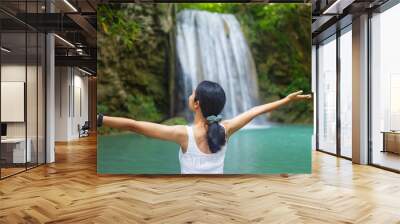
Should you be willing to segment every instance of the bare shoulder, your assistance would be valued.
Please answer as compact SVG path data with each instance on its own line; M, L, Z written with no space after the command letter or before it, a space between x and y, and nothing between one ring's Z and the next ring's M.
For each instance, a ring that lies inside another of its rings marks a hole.
M185 125L174 125L170 127L174 128L173 129L175 133L175 134L182 135L187 135L187 129Z
M178 140L179 144L181 144L181 145L187 141L187 135L188 137L187 129L185 125L174 125L169 127L173 128L172 129L172 135L175 135Z

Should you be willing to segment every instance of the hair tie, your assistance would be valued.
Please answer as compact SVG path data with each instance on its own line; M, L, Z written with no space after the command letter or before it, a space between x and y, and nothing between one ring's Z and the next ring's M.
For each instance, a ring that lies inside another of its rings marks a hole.
M208 122L208 124L211 124L217 122L217 123L222 120L222 116L220 115L214 116L216 115L212 115L210 116L209 116L206 118Z

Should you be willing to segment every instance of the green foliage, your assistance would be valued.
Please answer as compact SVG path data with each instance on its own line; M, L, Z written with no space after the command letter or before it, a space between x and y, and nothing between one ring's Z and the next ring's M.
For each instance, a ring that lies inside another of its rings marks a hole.
M260 86L260 90L264 96L264 100L268 101L272 97L282 97L296 90L302 90L307 93L311 91L311 4L272 4L263 7L263 10L253 14L257 17L252 19L262 21L258 24L254 24L252 30L258 30L258 37L253 37L249 40L255 59L257 66L259 78L262 80L270 80L274 86L268 85ZM312 102L298 102L271 113L270 119L274 121L293 123L312 123Z
M261 97L264 102L269 102L281 98L294 91L302 90L306 93L311 91L311 4L269 4L263 5L251 4L244 10L238 11L237 16L241 23L251 49L257 67L260 93ZM270 120L279 122L292 123L312 123L312 102L298 102L272 112L270 116Z
M98 111L111 116L121 116L133 118L139 120L146 120L156 122L165 119L168 109L169 102L167 89L168 81L165 72L165 52L167 36L166 27L168 26L162 16L166 14L165 9L161 6L156 6L152 4L103 4L98 6L98 25L99 29L98 38L98 85ZM111 130L102 129L104 134Z
M189 123L185 118L181 117L174 117L169 119L168 119L162 122L162 124L171 125L187 125Z
M104 35L110 38L114 38L123 43L123 45L127 47L128 50L131 50L134 45L134 41L135 41L140 31L139 25L136 21L127 19L126 18L127 15L125 10L120 10L120 7L109 7L105 5L100 5L98 9L98 26L99 24Z
M201 10L218 13L232 13L234 10L239 4L225 3L182 3L178 4L178 11L186 9Z

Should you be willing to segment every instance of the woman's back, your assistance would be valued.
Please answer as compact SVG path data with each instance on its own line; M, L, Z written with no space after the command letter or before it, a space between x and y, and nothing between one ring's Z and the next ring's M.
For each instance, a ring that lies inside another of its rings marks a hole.
M183 151L181 147L179 153L179 158L181 170L181 174L222 174L223 172L225 155L226 151L226 143L217 153L206 153L201 151L197 145L193 129L194 128L190 126L186 126L187 130L188 142L186 152Z

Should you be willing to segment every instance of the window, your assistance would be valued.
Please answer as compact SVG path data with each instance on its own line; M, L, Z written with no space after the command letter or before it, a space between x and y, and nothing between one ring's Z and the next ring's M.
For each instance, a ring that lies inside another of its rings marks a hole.
M9 20L11 23L0 23L0 45L1 49L0 66L0 88L2 102L0 106L0 111L3 116L0 120L2 125L2 138L0 146L0 178L4 178L11 175L18 173L45 163L45 67L44 69L46 55L45 50L45 35L39 31L33 28L28 26L7 14L0 12L0 17ZM36 13L43 9L40 6L44 4L43 0L33 2L19 2L17 11L20 13Z
M370 115L371 127L372 154L371 155L373 164L387 167L393 169L400 170L400 89L400 64L398 59L400 50L400 31L397 24L400 20L400 6L399 4L379 14L375 14L371 19L371 95L370 101L371 107Z
M318 65L318 103L317 101L318 109L318 148L321 150L332 153L336 153L336 74L336 36L334 35L318 46L318 57L317 61Z
M352 158L352 37L351 26L347 26L341 33L340 40L340 154L345 157Z

